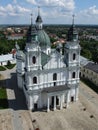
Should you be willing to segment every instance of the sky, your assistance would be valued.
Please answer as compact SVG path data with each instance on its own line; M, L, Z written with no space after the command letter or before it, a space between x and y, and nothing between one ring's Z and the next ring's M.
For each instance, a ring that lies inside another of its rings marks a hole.
M40 6L40 14L43 20L43 23L46 24L71 24L72 22L72 15L75 14L75 24L98 24L98 0L0 0L0 24L30 24L30 15L32 12L33 16L33 23L35 23L36 18L38 14L38 6Z

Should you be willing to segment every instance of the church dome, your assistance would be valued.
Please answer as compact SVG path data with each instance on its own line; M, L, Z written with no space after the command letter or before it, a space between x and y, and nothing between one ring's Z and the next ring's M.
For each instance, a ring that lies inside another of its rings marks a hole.
M51 44L50 43L50 39L46 32L43 30L39 30L38 33L38 40L40 44L41 47L50 46Z

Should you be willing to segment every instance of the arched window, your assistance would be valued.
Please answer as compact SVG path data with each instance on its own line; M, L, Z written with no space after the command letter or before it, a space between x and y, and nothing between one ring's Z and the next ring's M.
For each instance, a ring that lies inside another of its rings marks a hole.
M37 84L37 77L33 77L33 84Z
M76 54L74 52L73 56L73 60L77 59L76 58Z
M36 62L36 57L34 55L32 59L33 64L37 63Z
M55 72L53 75L53 80L57 80L57 74Z
M76 77L76 73L74 71L72 74L72 78L75 78Z

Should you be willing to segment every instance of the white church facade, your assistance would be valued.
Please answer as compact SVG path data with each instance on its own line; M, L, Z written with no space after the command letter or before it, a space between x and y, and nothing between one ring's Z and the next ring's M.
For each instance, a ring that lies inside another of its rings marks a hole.
M42 20L42 19L39 12L36 21L36 25L31 24L28 31L27 38L26 46L24 51L21 51L18 46L16 44L17 52L16 56L17 60L17 77L18 87L22 89L23 89L26 98L26 102L28 107L28 109L33 110L41 109L45 108L48 111L52 110L61 109L65 106L67 108L70 102L74 102L78 100L79 83L80 63L80 47L78 39L78 34L75 27L74 22L68 32L68 37L64 47L64 55L62 55L61 51L59 51L56 49L51 49L51 45L50 40L47 34L43 29ZM61 49L61 46L59 46L59 50Z

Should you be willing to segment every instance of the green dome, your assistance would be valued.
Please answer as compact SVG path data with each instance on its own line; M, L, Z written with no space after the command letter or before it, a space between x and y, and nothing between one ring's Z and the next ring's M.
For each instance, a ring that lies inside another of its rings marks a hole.
M43 30L39 30L38 33L38 41L40 42L40 46L43 47L50 46L50 39L46 32Z

